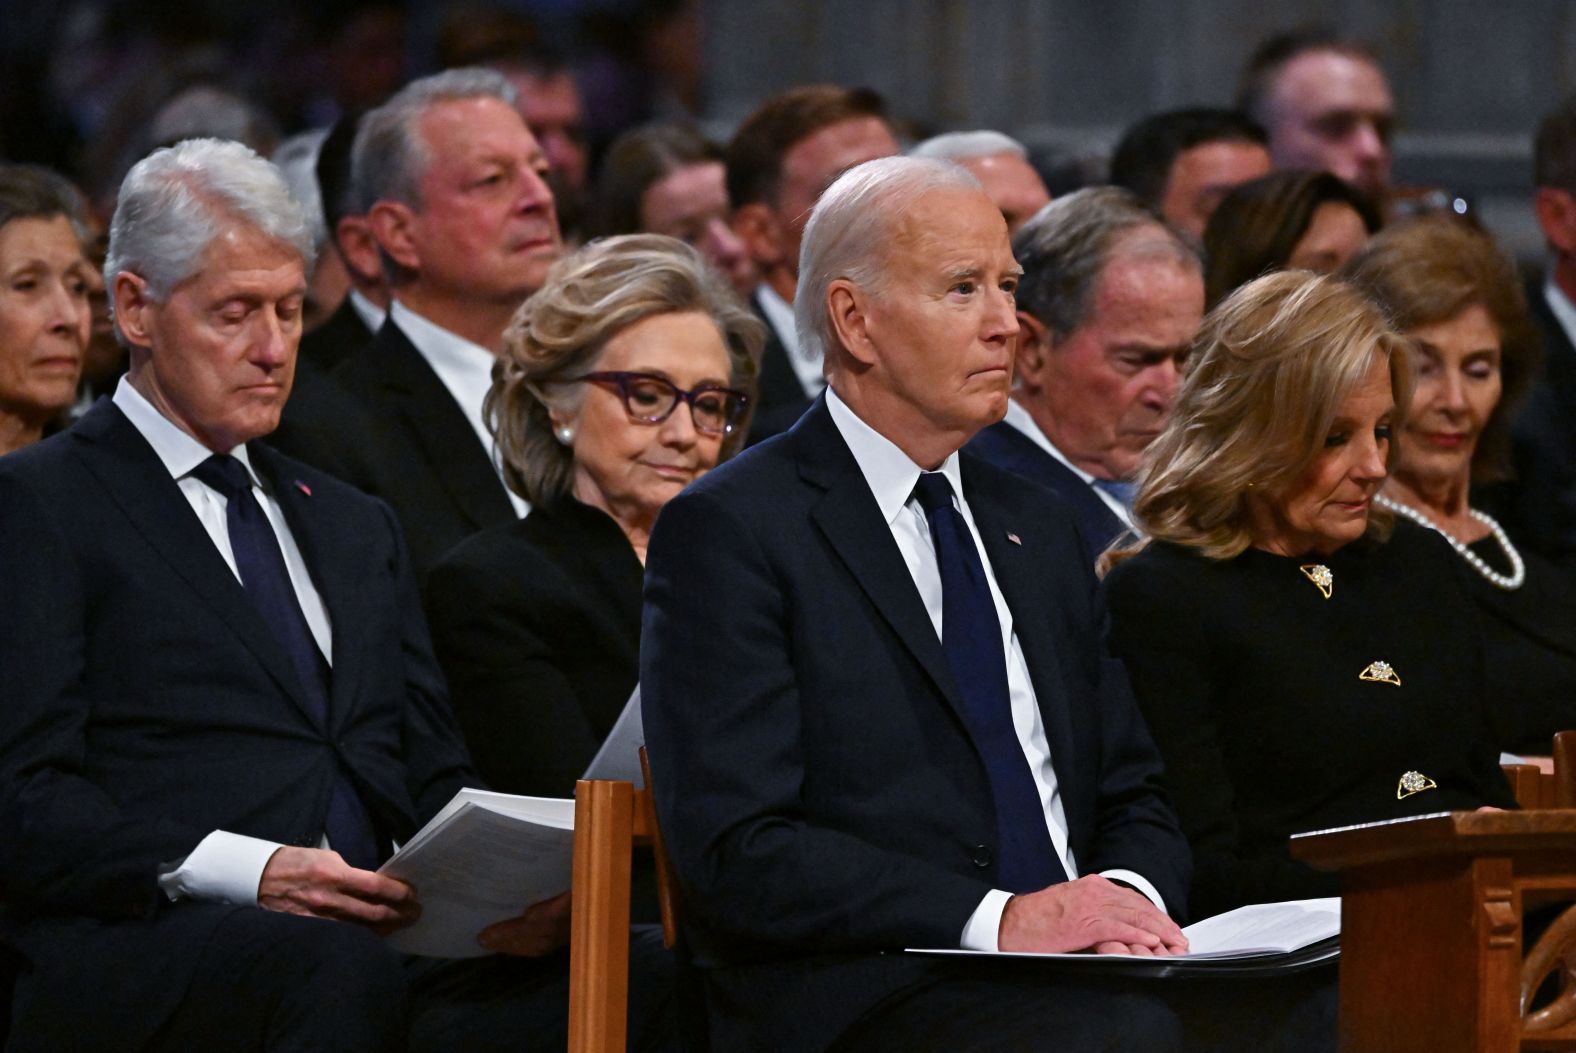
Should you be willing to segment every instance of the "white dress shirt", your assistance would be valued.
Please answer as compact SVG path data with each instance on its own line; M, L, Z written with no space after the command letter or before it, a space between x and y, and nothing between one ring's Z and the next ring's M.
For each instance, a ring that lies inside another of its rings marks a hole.
M523 517L529 513L531 505L504 484L500 457L483 415L483 402L492 384L492 368L497 358L491 351L441 327L411 310L396 298L391 305L388 319L397 325L435 372L471 425L499 476L500 481L518 516Z
M353 288L348 291L347 298L352 308L371 333L376 334L381 327L387 316L387 311L373 302L358 290Z
M766 283L757 286L756 297L762 312L778 337L789 363L807 396L813 398L826 387L822 359L804 350L798 338L793 308Z
M237 581L241 580L229 537L226 514L228 499L190 474L214 453L163 415L122 376L112 400L147 441L173 479ZM170 899L192 898L255 905L261 874L280 844L224 831L213 831L182 861L172 861L161 868L158 884ZM244 445L228 452L244 465L252 482L253 492L265 512L278 541L293 588L312 635L326 661L332 658L332 631L327 609L311 578L299 548L275 497L253 470Z
M1004 421L1034 442L1080 478L1108 507L1130 529L1133 525L1131 514L1127 507L1111 493L1094 485L1095 476L1074 464L1051 442L1026 409L1014 399L1009 399L1007 412Z
M913 492L922 470L900 448L860 419L830 388L825 397L833 421L853 455L888 525L939 638L943 638L943 601L941 576L927 517ZM1014 629L1012 614L1001 592L965 498L958 453L951 454L939 469L951 484L955 502L979 551L1003 636L1011 712L1017 737L1040 795L1051 843L1070 880L1079 876L1077 864L1069 844L1066 820L1040 710L1024 656ZM997 951L1001 916L1011 893L992 889L972 914L960 937L960 947L975 950ZM1103 876L1119 879L1141 890L1161 911L1166 908L1155 887L1142 876L1126 870L1110 870Z
M1544 298L1569 341L1576 347L1576 307L1556 283L1551 269L1545 279L1543 290Z

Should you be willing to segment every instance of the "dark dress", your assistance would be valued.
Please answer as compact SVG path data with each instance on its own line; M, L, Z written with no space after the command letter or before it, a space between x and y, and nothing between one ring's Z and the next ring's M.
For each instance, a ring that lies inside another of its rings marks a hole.
M506 792L566 798L610 731L637 683L643 568L626 536L609 515L566 497L555 504L534 509L525 519L487 529L459 544L432 569L425 597L436 651L447 676L458 721L477 764L491 788Z
M1113 569L1106 581L1115 653L1126 662L1135 691L1165 761L1167 783L1196 859L1190 915L1202 918L1243 904L1339 894L1339 879L1290 860L1286 840L1291 833L1483 805L1514 807L1485 718L1483 646L1460 573L1463 561L1434 533L1401 521L1388 545L1361 539L1326 557L1290 558L1250 549L1231 560L1217 561L1160 541ZM1334 574L1329 600L1298 567L1321 563ZM1360 678L1375 661L1387 662L1401 685ZM1399 784L1409 771L1424 775L1436 787L1407 795Z
M1535 552L1519 548L1527 569L1522 587L1511 591L1499 588L1463 562L1468 589L1477 607L1485 640L1490 719L1499 748L1512 753L1549 755L1555 732L1576 729L1576 576ZM1492 535L1468 546L1494 571L1509 575L1512 566Z

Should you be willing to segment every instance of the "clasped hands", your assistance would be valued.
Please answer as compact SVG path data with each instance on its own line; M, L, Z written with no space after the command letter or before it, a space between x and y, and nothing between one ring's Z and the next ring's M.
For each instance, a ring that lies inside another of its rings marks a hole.
M286 846L276 850L265 867L258 887L258 904L267 910L360 923L383 936L413 923L421 913L415 890L408 884L382 874L352 867L332 850ZM537 958L567 944L570 920L570 893L566 893L528 907L520 916L491 925L480 933L477 941L488 951Z
M1098 954L1126 954L1148 956L1168 956L1187 953L1187 939L1175 922L1141 894L1094 874L1031 893L1013 896L1004 907L997 942L1001 951L1068 953L1090 950Z

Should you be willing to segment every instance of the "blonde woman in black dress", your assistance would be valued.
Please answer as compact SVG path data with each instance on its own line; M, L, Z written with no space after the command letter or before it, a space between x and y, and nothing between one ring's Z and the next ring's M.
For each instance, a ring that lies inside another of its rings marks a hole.
M1246 903L1338 894L1340 880L1291 860L1286 839L1295 832L1444 810L1513 805L1485 719L1485 664L1458 558L1439 536L1374 506L1390 465L1412 385L1405 341L1363 295L1344 282L1292 270L1245 285L1207 317L1168 427L1150 448L1135 513L1149 539L1134 552L1116 553L1106 582L1115 651L1124 660L1166 765L1168 786L1196 857L1191 914L1199 918Z

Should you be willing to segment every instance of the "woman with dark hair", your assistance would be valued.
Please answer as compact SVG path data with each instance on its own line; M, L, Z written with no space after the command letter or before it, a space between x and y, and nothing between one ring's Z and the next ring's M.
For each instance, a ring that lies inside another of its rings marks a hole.
M1439 537L1373 504L1394 455L1392 431L1405 416L1411 384L1407 342L1356 286L1333 278L1287 270L1242 287L1206 317L1166 428L1148 449L1133 515L1148 540L1120 553L1106 579L1114 650L1127 666L1137 698L1165 762L1168 788L1195 855L1191 914L1206 916L1244 904L1339 894L1340 878L1292 860L1287 845L1292 833L1445 810L1514 805L1488 727L1482 643L1455 556Z
M1207 306L1212 307L1245 282L1280 269L1300 269L1323 273L1335 272L1381 225L1380 215L1367 198L1348 184L1327 172L1281 171L1238 186L1225 197L1210 218L1203 235L1207 261L1205 276Z
M1475 488L1509 478L1510 424L1538 369L1539 348L1513 262L1483 233L1446 216L1407 220L1380 233L1347 264L1346 275L1372 295L1413 342L1418 375L1412 409L1403 425L1398 460L1376 501L1391 511L1438 532L1458 554L1485 633L1491 712L1499 747L1512 752L1548 755L1553 733L1576 727L1576 584L1569 572L1518 548L1497 521L1468 502Z
M29 165L0 164L0 455L38 441L48 430L62 424L75 398L91 327L89 292L96 275L84 252L87 233L79 194L65 179L45 169Z
M728 204L723 157L720 149L686 124L652 124L630 131L615 141L606 154L594 192L586 227L588 238L643 232L668 235L696 247L711 265L728 278L740 295L747 297L756 284L756 273L744 244L728 224Z

